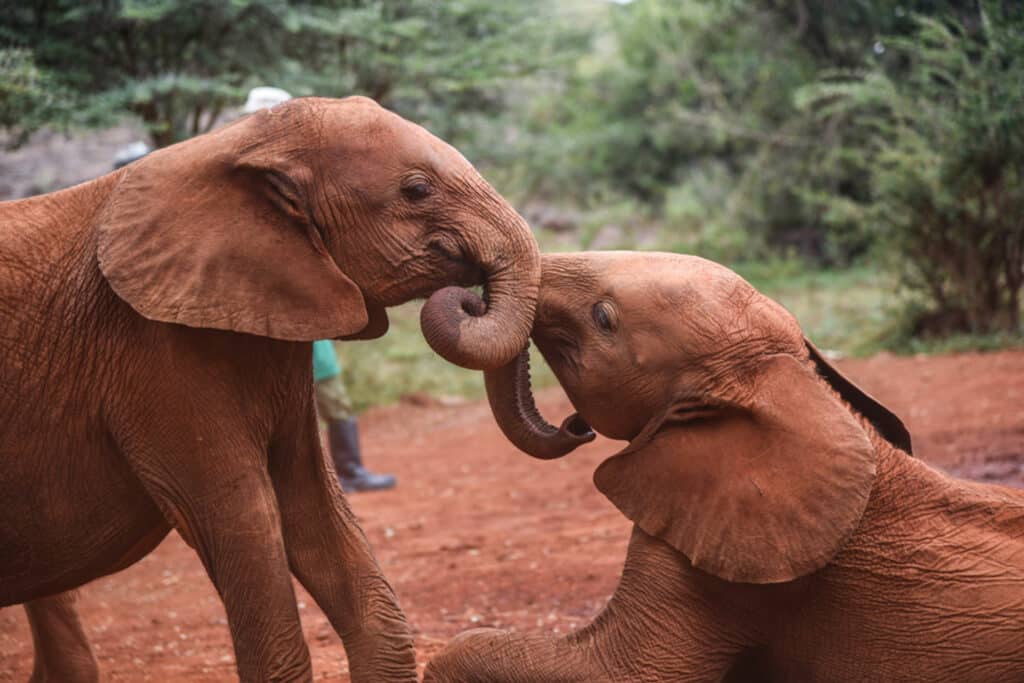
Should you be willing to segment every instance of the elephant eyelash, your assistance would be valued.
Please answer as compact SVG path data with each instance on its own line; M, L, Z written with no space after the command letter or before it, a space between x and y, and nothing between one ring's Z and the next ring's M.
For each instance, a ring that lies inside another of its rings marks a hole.
M304 213L299 205L301 193L298 187L289 177L282 173L271 170L265 172L264 175L268 184L272 189L279 203L284 210L297 216L301 216Z
M617 328L617 321L613 311L607 302L599 301L592 306L591 313L591 317L597 327L602 331L606 333L613 333Z
M720 407L712 405L698 398L677 401L672 410L672 419L676 422L690 422L719 416L722 413Z

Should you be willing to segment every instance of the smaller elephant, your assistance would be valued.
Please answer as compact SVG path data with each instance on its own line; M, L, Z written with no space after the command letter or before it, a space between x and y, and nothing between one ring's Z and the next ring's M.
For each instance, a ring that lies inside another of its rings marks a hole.
M593 481L634 524L621 582L603 612L588 626L562 639L482 628L460 635L428 666L425 681L535 682L540 681L934 681L987 682L1024 680L1024 491L956 480L912 457L909 434L899 419L834 369L804 337L794 317L727 268L693 256L647 253L590 253L543 256L541 293L532 337L579 412L556 429L539 417L531 397L526 356L486 376L491 405L502 430L520 448L537 457L556 458L594 437L587 426L630 445L598 466Z

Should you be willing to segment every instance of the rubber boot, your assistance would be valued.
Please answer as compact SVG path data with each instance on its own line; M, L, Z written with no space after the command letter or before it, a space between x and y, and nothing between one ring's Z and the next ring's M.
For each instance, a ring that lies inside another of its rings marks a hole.
M361 457L357 422L355 418L344 420L332 420L328 422L328 448L343 490L348 493L365 491L391 489L396 486L396 477L392 475L372 473L364 467Z

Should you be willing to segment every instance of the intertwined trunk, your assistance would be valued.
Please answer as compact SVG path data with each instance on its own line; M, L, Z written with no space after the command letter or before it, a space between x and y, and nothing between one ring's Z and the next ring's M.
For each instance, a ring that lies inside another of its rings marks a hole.
M484 299L460 287L446 287L436 292L428 299L421 312L421 329L430 346L448 361L465 368L480 370L491 370L509 363L527 343L535 312L540 280L540 258L537 246L527 224L509 207L505 206L500 213L495 210L502 238L496 243L474 245L477 253L471 255L486 275Z

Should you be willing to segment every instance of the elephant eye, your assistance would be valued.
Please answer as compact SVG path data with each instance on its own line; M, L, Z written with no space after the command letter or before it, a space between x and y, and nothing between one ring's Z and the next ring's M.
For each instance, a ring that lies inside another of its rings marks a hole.
M410 201L418 201L426 198L433 194L433 189L429 183L421 181L404 186L402 190L403 195Z
M592 317L596 325L602 330L606 332L614 332L616 325L614 313L610 305L605 302L597 302L592 309Z

